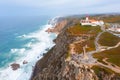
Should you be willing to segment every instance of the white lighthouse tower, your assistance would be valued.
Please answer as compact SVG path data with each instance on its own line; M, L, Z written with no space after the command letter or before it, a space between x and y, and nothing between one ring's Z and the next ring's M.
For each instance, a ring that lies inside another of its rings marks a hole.
M89 21L89 17L87 15L86 20L87 21Z

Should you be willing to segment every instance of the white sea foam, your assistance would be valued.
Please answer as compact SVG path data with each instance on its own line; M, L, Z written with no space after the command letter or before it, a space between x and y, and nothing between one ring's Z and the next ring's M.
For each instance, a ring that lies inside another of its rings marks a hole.
M19 48L10 49L12 50L9 52L14 53L18 53L16 54L21 55L22 53L22 57L21 57L17 60L14 62L19 64L20 64L20 68L18 70L14 71L12 70L10 66L6 68L2 69L0 69L0 80L29 80L30 77L32 72L33 66L35 66L36 61L42 57L41 55L44 53L46 53L45 49L50 48L55 45L53 44L52 40L55 38L51 37L52 34L48 34L47 32L44 31L50 27L53 27L50 25L45 25L43 29L29 34L25 34L21 36L19 36L19 38L26 39L33 38L32 40L36 39L39 41L33 44L34 43L30 42L24 45L24 47L19 49ZM27 64L23 64L23 62L24 60L28 62ZM25 46L30 47L30 49L26 49L24 48ZM13 62L9 64L9 65L13 63L15 63Z
M26 49L24 48L19 48L21 49L14 48L13 50L12 48L10 52L13 53L21 53L21 54L25 52Z
M32 42L28 42L30 43L25 44L25 48L26 47L30 48L32 46Z
M19 50L17 49L11 49L11 51L10 49L11 53L15 53Z

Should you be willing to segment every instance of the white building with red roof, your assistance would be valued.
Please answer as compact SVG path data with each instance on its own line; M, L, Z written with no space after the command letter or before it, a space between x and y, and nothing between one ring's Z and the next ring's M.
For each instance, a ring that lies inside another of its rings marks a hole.
M104 25L104 22L100 20L98 21L99 20L89 19L89 17L85 17L87 18L80 21L81 25L89 25L94 26L101 25L99 26Z

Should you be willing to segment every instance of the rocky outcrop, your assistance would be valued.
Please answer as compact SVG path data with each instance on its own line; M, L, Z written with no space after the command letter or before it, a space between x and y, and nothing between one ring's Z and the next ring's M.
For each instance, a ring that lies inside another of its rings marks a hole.
M37 62L33 72L33 74L31 78L31 80L119 80L120 78L120 76L115 76L117 75L113 73L114 76L110 75L109 77L106 73L103 72L105 71L98 71L97 75L94 71L94 69L92 69L90 65L88 65L81 63L76 63L78 62L71 60L73 59L68 59L68 55L69 57L68 52L69 48L69 44L76 40L77 39L73 36L70 36L66 31L66 29L70 27L70 25L75 25L71 23L73 22L71 21L67 21L67 23L63 21L62 23L58 23L58 27L52 31L47 30L49 31L47 32L60 32L58 36L54 41L56 45L45 54L44 57Z
M62 32L62 33L58 35L57 39L55 41L56 45L39 61L37 63L35 67L33 75L31 80L97 80L97 77L92 69L88 66L83 64L79 64L74 61L70 60L71 61L66 61L67 58L66 58L68 51L68 45L74 41L75 39L75 38L68 36L70 35L65 32Z
M54 33L59 33L67 23L67 22L68 21L64 20L60 22L57 23L59 24L56 24L56 26L52 28L49 28L45 31L49 33L51 32Z
M24 59L23 64L26 64L29 63L25 60Z
M65 62L64 66L62 67L61 71L58 76L59 79L57 80L98 80L97 76L93 73L95 72L90 68L91 67L83 64L79 64L74 61L67 61L69 62Z
M74 40L70 39L71 38L67 36L69 36L66 32L62 32L62 33L58 35L57 39L55 41L56 45L49 51L48 52L40 61L38 61L35 67L33 75L32 80L57 80L56 77L58 78L58 74L61 72L61 68L62 68L65 61L66 55L68 51L68 44ZM44 79L46 78L41 79L41 77L44 77L45 76L52 79ZM56 79L53 79L54 78Z
M12 65L11 63L12 70L18 70L16 69L20 68L20 64L14 63Z
M95 66L91 69L93 69L99 80L120 80L120 75L116 73L115 73L109 69L105 68L101 66L97 66L97 69L94 68Z
M115 73L111 74L107 73L104 71L100 71L98 75L97 75L99 78L99 80L120 80L120 76L117 74L113 74Z
M65 28L67 28L71 26L77 24L75 23L79 23L79 19L73 18L75 19L71 18L67 18L59 17L61 18L56 18L58 19L54 18L56 19L51 22L49 22L49 23L53 24L53 26L52 28L48 28L46 31L46 32L51 33L57 33L58 34L62 31L67 29ZM55 22L58 24L53 23L55 24L52 23Z

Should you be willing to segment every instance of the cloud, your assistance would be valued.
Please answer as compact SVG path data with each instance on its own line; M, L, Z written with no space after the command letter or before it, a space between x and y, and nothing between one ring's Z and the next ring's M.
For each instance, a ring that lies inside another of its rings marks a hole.
M46 6L50 6L55 5L53 6L57 5L55 6L60 5L62 5L66 3L70 2L70 0L2 0L4 1L1 0L0 2L1 4L14 5L23 6L27 6L31 7L29 6L34 7L40 7L44 6L42 7Z
M16 15L19 13L24 14L28 14L29 11L29 14L33 15L33 13L36 14L44 14L48 15L48 12L51 16L51 14L58 15L70 14L89 13L107 12L114 11L112 12L119 11L120 11L118 8L120 7L119 2L120 4L120 1L118 0L0 0L0 12L8 14L8 12L8 11L12 11L10 12L9 13Z
M2 0L4 1L1 0L0 2L1 4L14 5L25 6L38 7L45 7L49 6L47 7L53 6L51 7L56 6L54 7L58 6L56 7L60 6L59 7L67 5L65 6L74 6L72 7L77 6L87 6L101 2L101 0L91 0L93 1L89 0Z

